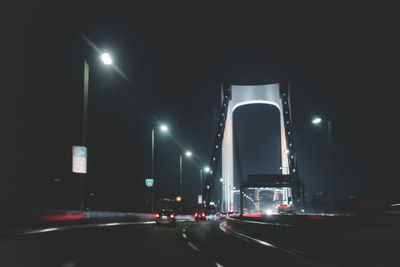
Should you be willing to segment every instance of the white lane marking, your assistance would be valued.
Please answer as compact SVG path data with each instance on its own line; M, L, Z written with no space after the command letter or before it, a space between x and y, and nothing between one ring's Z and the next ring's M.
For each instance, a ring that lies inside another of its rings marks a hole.
M186 232L186 228L183 228L182 231L185 232Z
M224 267L224 266L218 263L216 263L214 264L218 267Z
M55 227L53 228L49 228L39 229L35 229L29 230L23 233L26 234L34 234L48 232L60 230L60 228L59 227Z
M194 244L188 241L189 242L187 242L189 246L193 249L197 251L200 251Z
M106 223L88 224L76 225L64 226L49 228L36 229L32 229L21 232L16 232L16 234L23 235L36 234L55 231L61 231L73 229L87 228L106 227L111 226L132 225L149 224L153 224L156 222L152 221L148 221L150 222L130 222L110 223Z
M182 234L183 238L187 239L187 235L184 233Z
M293 225L280 223L273 223L265 222L255 221L245 220L241 220L234 218L228 218L228 220L233 220L249 223L258 224L271 225L276 226L280 226L293 227Z
M242 239L247 241L250 240L252 241L260 244L266 246L276 249L280 250L289 254L296 257L299 257L299 255L289 250L278 247L268 242L251 237L241 233L235 231L231 231L227 229L226 228L226 222L222 222L219 227L222 231L226 233L230 233L236 235Z
M300 254L305 255L309 255L308 253L298 250L292 249L294 250L289 250L278 247L270 243L242 234L237 232L231 231L225 228L226 224L226 222L224 222L220 224L219 229L226 233L237 235L237 237L246 241L252 240L260 244L274 248L289 254L298 258L299 258L299 260L308 264L311 266L316 266L321 267L325 266L336 267L340 267L337 265L335 265L331 263L319 263L314 261L310 261L305 259L302 259ZM295 251L298 253L293 252L291 251Z

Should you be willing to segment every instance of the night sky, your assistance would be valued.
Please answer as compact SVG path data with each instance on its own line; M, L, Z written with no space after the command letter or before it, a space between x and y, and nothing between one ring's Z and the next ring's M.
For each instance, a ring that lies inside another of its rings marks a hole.
M322 192L322 196L330 198L329 159L326 126L315 127L310 122L315 114L332 120L335 149L335 173L338 197L371 195L397 198L398 126L397 98L399 59L396 16L389 7L365 6L290 6L283 8L263 6L208 6L201 1L189 6L157 5L121 5L117 1L106 4L41 1L15 6L5 3L1 11L0 75L2 132L2 154L0 174L0 207L79 209L79 176L71 172L72 146L81 143L83 84L83 60L87 60L90 67L88 141L88 170L87 193L94 193L91 205L98 210L142 210L145 198L144 178L151 175L151 129L163 121L171 128L168 136L156 131L155 146L155 197L175 198L179 191L179 155L189 148L194 154L193 159L183 161L184 199L196 203L200 184L199 168L208 163L214 139L219 109L221 84L263 84L287 80L291 83L293 113L300 179L304 182L307 200L314 193ZM246 172L275 172L279 165L279 148L275 142L278 134L277 115L271 107L257 105L239 108L234 115L237 158L241 158L241 168ZM118 69L102 65L96 52L79 36L80 31L99 48L110 52Z

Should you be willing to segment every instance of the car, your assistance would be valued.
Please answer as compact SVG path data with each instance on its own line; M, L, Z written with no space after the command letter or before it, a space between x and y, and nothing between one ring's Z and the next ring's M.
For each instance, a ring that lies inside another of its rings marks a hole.
M176 218L174 211L171 209L161 209L156 215L156 223L157 225L166 224L171 224L175 225L176 223Z
M227 213L220 212L219 215L220 220L226 219L227 215Z
M288 204L280 204L277 206L277 210L279 214L286 214L284 215L291 214L296 214L296 212L293 206Z
M199 211L195 213L194 216L195 220L197 221L202 220L206 220L206 215L204 211Z

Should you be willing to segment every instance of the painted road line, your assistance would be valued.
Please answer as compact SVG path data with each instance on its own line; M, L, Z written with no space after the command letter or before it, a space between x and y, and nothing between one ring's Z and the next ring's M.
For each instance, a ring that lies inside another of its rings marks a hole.
M194 244L188 241L187 244L193 249L197 251L200 251Z
M323 263L317 262L313 260L304 259L303 256L311 256L307 253L299 250L289 250L278 247L268 242L251 237L235 231L231 230L226 227L226 222L224 222L219 225L220 230L224 232L229 234L233 234L242 239L246 241L252 241L262 245L270 247L279 250L296 257L298 260L308 264L311 266L326 267L339 267L339 265L337 265L330 263Z
M18 232L14 232L15 234L20 235L24 235L37 234L44 233L48 232L61 231L76 229L88 228L107 227L113 226L132 225L138 225L153 224L156 222L152 221L148 221L150 222L130 222L110 223L104 223L90 224L74 225L55 227L48 228L32 229L27 230Z
M226 222L222 222L219 227L220 229L221 230L226 233L233 234L244 240L249 241L249 240L265 246L273 248L278 250L283 251L291 255L297 257L301 257L298 254L289 250L278 247L268 242L254 238L238 232L232 230L228 230L226 226Z
M234 218L229 218L229 220L233 220L247 223L262 224L265 225L282 226L289 227L293 227L294 225L287 224L281 223L274 223L264 222L256 221L246 220L242 220Z

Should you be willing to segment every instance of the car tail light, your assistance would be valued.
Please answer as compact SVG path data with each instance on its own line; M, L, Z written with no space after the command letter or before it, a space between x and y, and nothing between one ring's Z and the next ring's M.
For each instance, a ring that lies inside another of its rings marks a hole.
M174 218L174 215L172 214L171 213L170 218Z
M205 217L205 213L204 212L200 214L202 215L200 216Z
M158 214L156 214L156 218L157 218L161 215Z
M197 211L194 215L194 216L196 219L198 215Z

